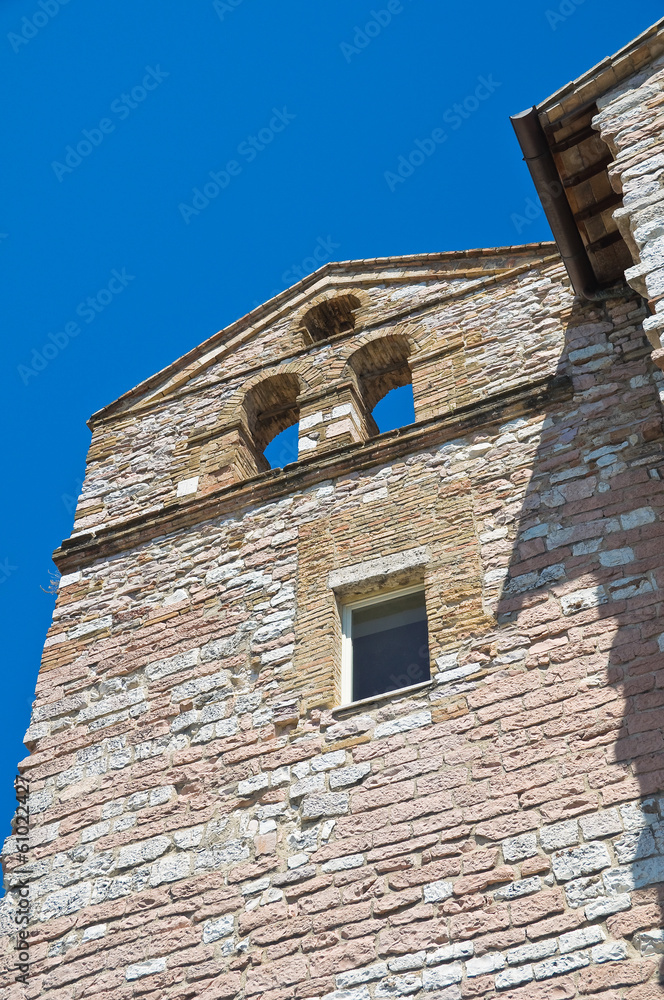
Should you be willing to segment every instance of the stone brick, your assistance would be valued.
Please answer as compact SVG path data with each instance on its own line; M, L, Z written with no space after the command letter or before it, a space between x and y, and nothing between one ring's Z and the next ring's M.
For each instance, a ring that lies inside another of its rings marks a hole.
M578 909L562 913L558 916L554 916L534 923L527 926L527 933L528 937L534 940L548 937L552 935L564 933L577 927L583 923L585 918L582 910Z
M506 862L516 862L532 856L537 853L537 838L535 832L518 837L505 839L502 844L503 855Z
M646 906L636 907L628 912L619 913L614 916L609 916L607 920L607 926L611 935L618 938L631 936L635 931L644 929L655 925L660 918L661 910L660 905L652 904Z
M542 848L546 851L550 852L579 843L579 838L578 825L577 821L570 820L543 827L540 831L539 835Z
M335 816L342 815L347 812L349 807L347 794L342 793L325 793L318 795L310 795L305 797L302 808L302 814L305 819L316 819L326 816Z
M553 872L558 880L564 881L593 873L610 867L611 861L606 848L601 842L592 842L569 850L559 852L553 855L552 862Z
M585 969L579 974L579 984L580 992L584 994L598 992L605 989L632 985L645 982L650 978L655 969L655 963L650 961L630 963L619 963Z
M585 816L580 818L579 823L585 840L589 841L599 837L607 837L622 832L622 824L617 809L611 809L593 815Z
M564 894L559 890L546 891L512 902L510 908L513 922L517 925L532 924L550 915L563 912L565 908Z
M604 941L604 933L600 927L594 926L569 932L560 936L558 944L559 950L562 955Z

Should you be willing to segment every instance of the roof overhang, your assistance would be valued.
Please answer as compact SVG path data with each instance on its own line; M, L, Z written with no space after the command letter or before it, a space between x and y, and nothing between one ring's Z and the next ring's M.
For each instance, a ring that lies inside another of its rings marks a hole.
M602 97L651 63L664 52L664 17L628 45L541 103L510 118L548 220L576 293L588 299L603 298L613 284L624 281L624 271L635 262L614 218L614 213L622 204L622 195L613 189L608 169L614 155L592 124Z

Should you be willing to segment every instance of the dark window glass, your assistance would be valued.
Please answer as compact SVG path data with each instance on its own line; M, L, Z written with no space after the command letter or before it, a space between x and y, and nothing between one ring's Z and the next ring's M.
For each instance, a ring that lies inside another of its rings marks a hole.
M352 697L355 701L419 683L430 679L428 635L424 593L419 592L392 598L366 607L353 609L351 613L351 634L353 654L353 674Z

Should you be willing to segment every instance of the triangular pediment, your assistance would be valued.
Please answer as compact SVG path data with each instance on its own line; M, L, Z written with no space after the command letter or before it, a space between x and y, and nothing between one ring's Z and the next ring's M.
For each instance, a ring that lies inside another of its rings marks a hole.
M536 267L558 253L555 243L536 243L520 246L383 258L327 264L218 332L164 369L144 381L92 416L90 425L113 415L144 408L201 381L221 361L253 347L260 358L260 339L271 337L270 350L285 354L301 345L304 316L315 306L337 296L354 296L356 300L365 298L373 287L390 288L396 314L406 308L409 291L427 286L432 295L443 294L446 288L466 289L470 293L489 279L493 281L508 277L519 270ZM390 320L389 310L383 319Z

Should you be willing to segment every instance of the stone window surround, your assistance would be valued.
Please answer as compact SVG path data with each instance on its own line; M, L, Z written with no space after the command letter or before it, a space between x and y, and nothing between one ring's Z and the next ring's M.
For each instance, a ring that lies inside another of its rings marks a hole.
M425 577L425 568L430 559L430 548L426 545L412 548L333 570L328 574L328 585L335 595L338 613L342 624L342 645L340 662L341 676L341 703L332 710L336 712L347 711L380 701L401 697L406 693L430 687L433 683L432 679L355 701L345 699L348 693L351 676L349 640L345 621L347 610L358 601L376 603L391 596L422 591L426 594Z
M341 606L342 626L341 687L341 709L361 703L370 703L382 698L387 698L392 695L403 693L404 687L394 688L363 699L352 699L352 691L354 674L353 651L351 628L351 614L353 610L382 604L390 599L415 594L425 595L425 589L423 583L374 594L357 601L344 602ZM426 681L408 685L404 688L408 690L425 686L431 683L430 678Z
M412 548L333 570L328 574L328 585L335 593L337 597L346 600L352 595L366 593L369 588L377 594L382 590L386 593L402 585L393 582L397 574L419 570L423 576L421 580L413 579L411 585L423 582L424 568L430 559L430 549L426 545Z

